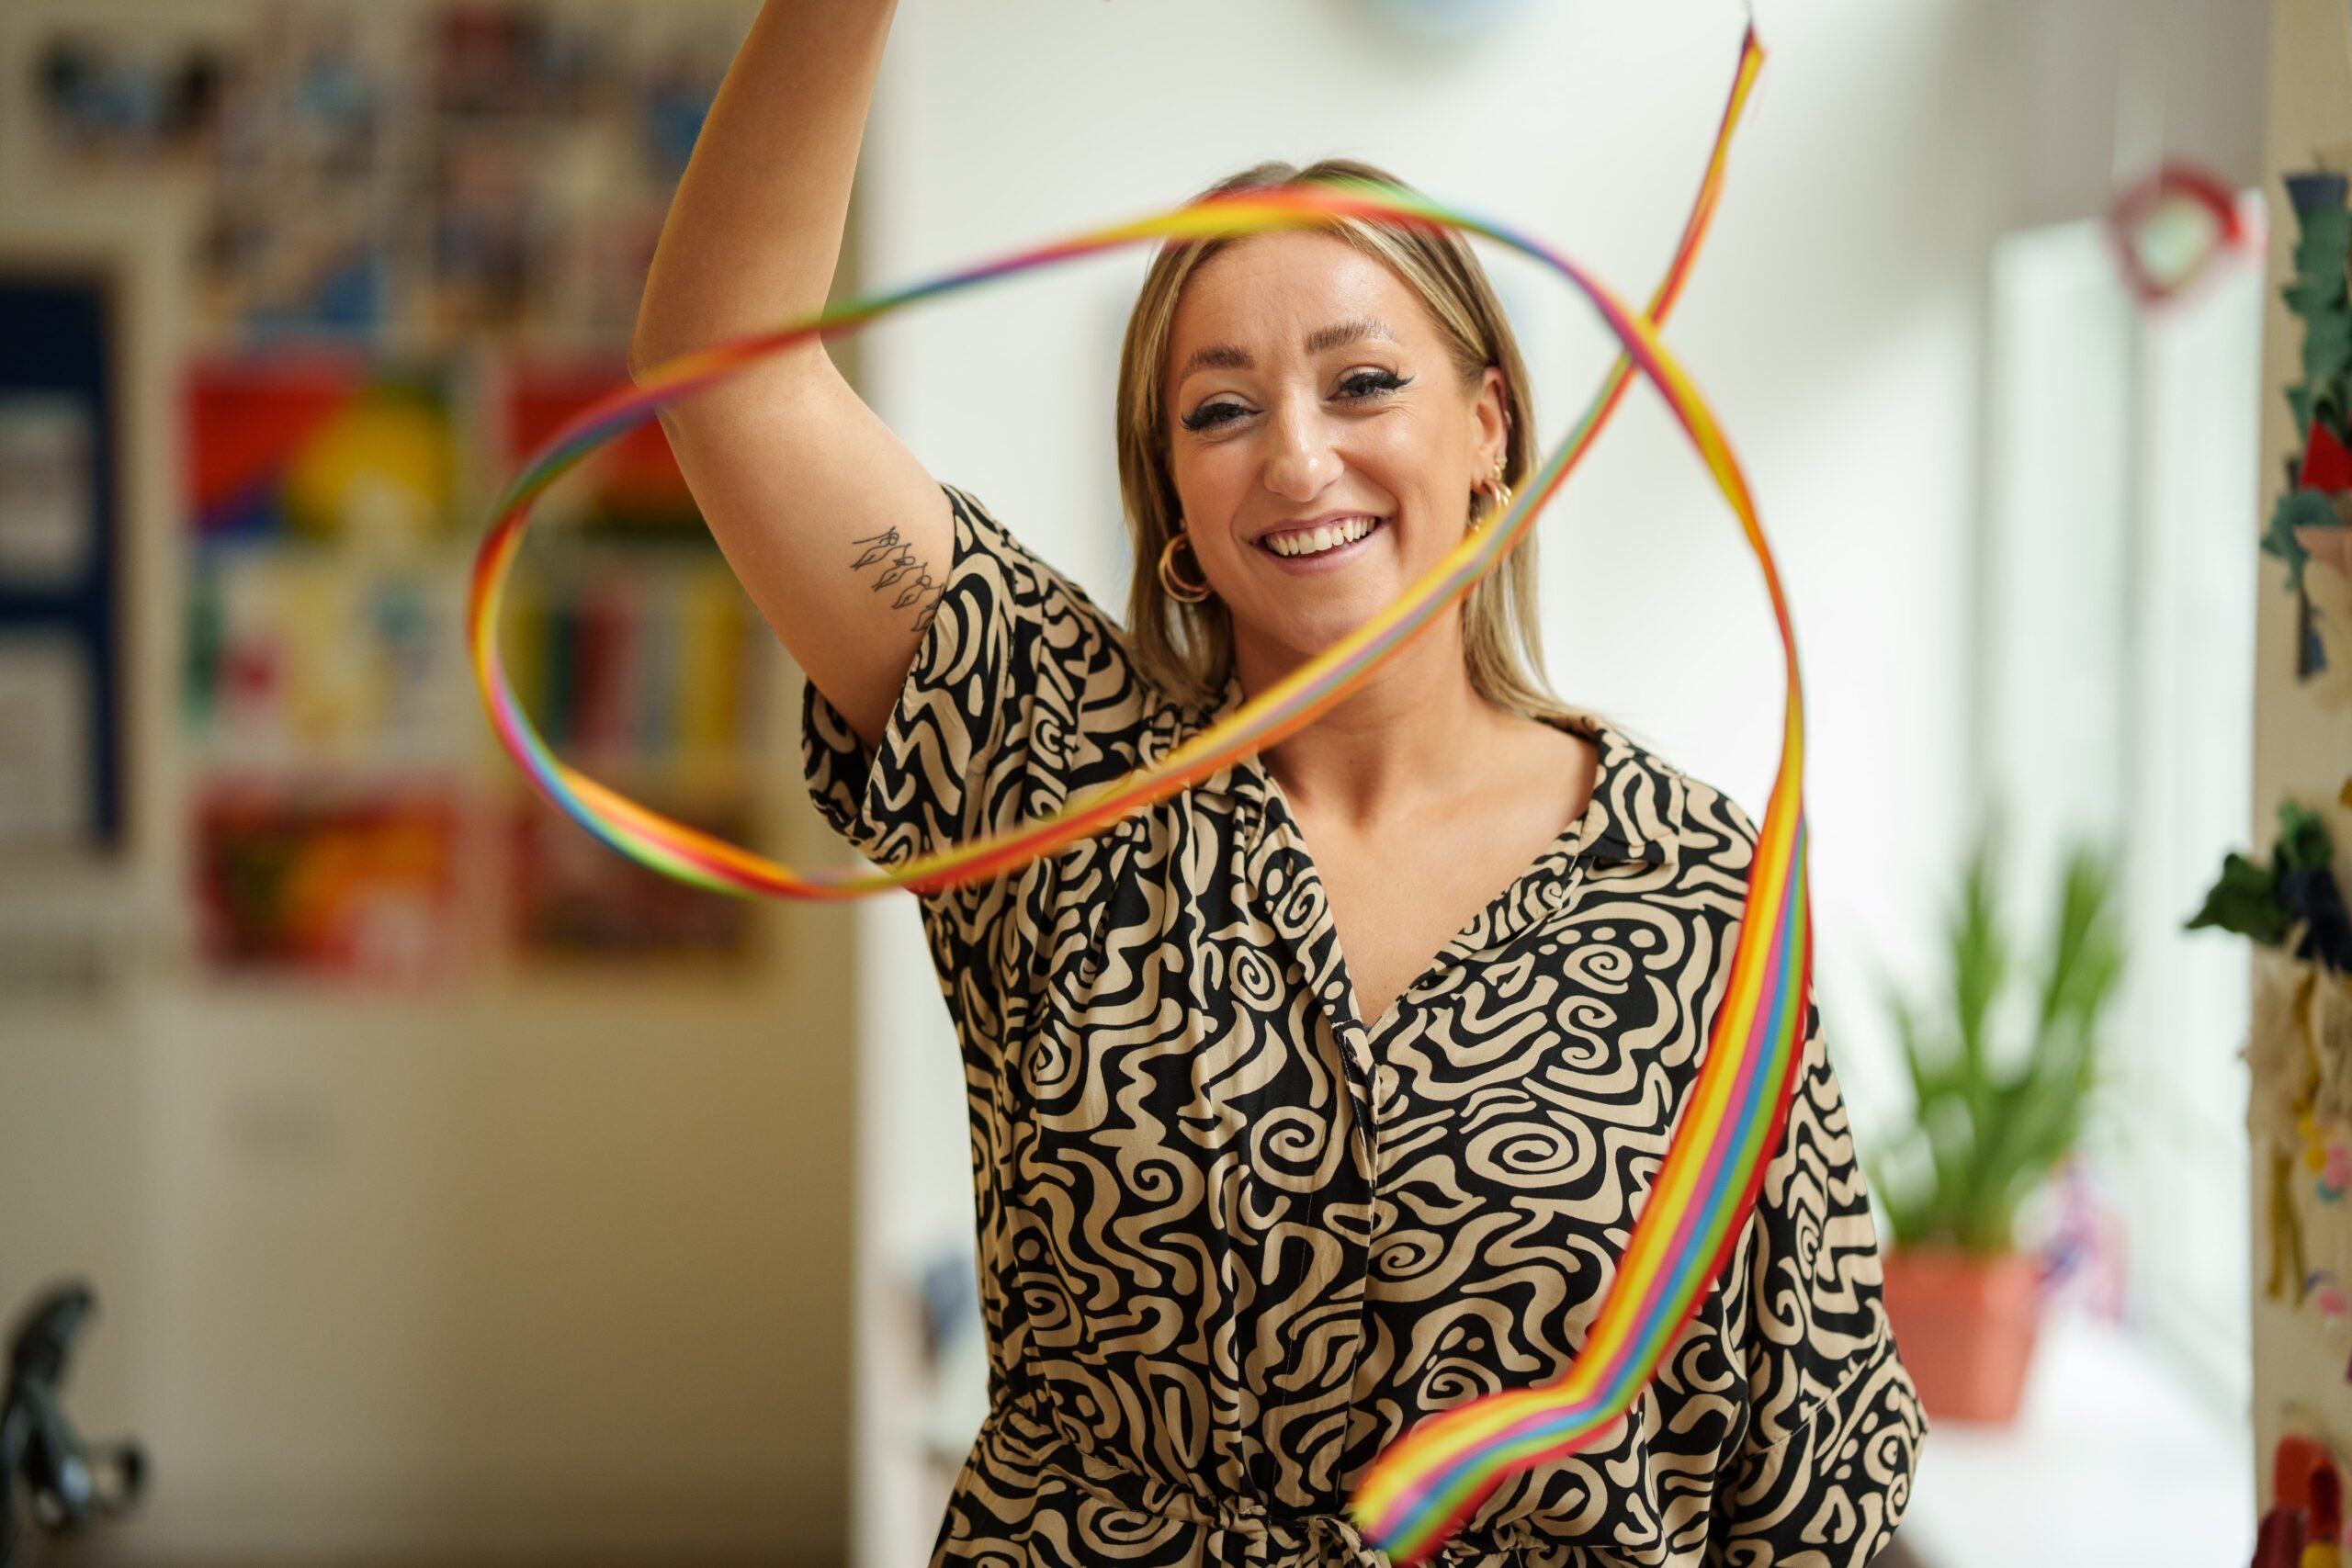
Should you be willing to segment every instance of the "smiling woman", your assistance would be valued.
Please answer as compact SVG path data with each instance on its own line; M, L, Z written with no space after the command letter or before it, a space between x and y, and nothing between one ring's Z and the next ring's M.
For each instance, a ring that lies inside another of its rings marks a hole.
M1461 236L1351 220L1323 231L1163 247L1147 273L1125 334L1117 397L1118 460L1136 561L1157 562L1170 550L1220 553L1218 542L1186 527L1175 469L1199 455L1204 474L1232 471L1207 454L1250 424L1281 441L1300 434L1271 399L1271 376L1315 381L1314 396L1335 415L1357 413L1396 464L1420 463L1409 488L1447 491L1382 579L1387 599L1454 540L1464 522L1493 514L1487 482L1516 488L1530 468L1534 429L1524 364L1483 268ZM1463 616L1462 649L1475 690L1495 706L1532 718L1567 714L1543 677L1533 534L1470 590ZM1220 595L1192 604L1166 592L1160 573L1137 571L1131 586L1127 619L1140 663L1166 691L1199 699L1234 671L1234 604ZM1305 166L1265 162L1212 185L1203 196L1334 176L1392 180L1385 171L1355 160L1328 159ZM1253 333L1295 331L1273 341L1263 366L1247 344L1204 336L1204 324L1229 307ZM1402 405L1419 450L1399 454L1395 423L1369 419ZM1250 520L1250 539L1298 525L1270 507ZM1276 321L1312 299L1345 313L1305 322ZM1365 581L1356 607L1368 613L1381 590ZM1187 441L1179 448L1165 430L1171 409ZM1392 495L1356 514L1386 519ZM1442 450L1443 468L1426 466Z
M1309 828L1268 754L1254 755L1004 881L920 897L924 933L961 1049L969 1125L990 1406L956 1479L932 1562L1062 1568L1386 1565L1345 1510L1377 1454L1427 1414L1561 1376L1577 1355L1696 1076L1737 936L1757 832L1736 804L1589 716L1562 722L1598 759L1585 779L1521 771L1477 782L1452 818L1430 810L1377 841ZM1612 1562L1653 1568L1860 1568L1890 1537L1905 1506L1925 1420L1882 1310L1878 1244L1837 1076L1812 1007L1787 1126L1733 1254L1628 1412L1584 1450L1513 1476L1476 1510L1438 1561L1489 1568ZM967 491L945 486L956 529L945 589L879 749L867 748L815 684L804 694L803 756L812 799L837 832L884 865L1046 813L1078 792L1162 758L1245 700L1234 677L1211 705L1176 705L1141 675L1117 625Z
M1540 666L1531 535L1471 592L1309 726L1001 878L916 895L967 1086L990 1405L952 1492L933 1563L1383 1568L1346 1506L1376 1456L1421 1418L1491 1392L1555 1380L1578 1357L1704 1057L1738 939L1758 832L1735 802L1552 694ZM804 669L803 760L811 799L844 840L886 866L1030 821L1169 755L1382 611L1527 479L1534 429L1521 355L1476 259L1459 233L1372 220L1161 248L1126 330L1117 391L1117 453L1137 570L1124 627L967 491L934 481L814 353L726 400L698 393L664 415L716 535ZM1476 1507L1439 1560L1449 1564L1860 1568L1901 1517L1925 1422L1882 1310L1877 1242L1836 1075L1808 1001L1799 1084L1754 1206L1722 1269L1625 1414L1578 1452L1519 1472ZM641 329L647 358L814 304L888 5L770 3L727 81L664 233ZM1366 164L1245 169L1214 192L1340 175L1398 182ZM798 181L775 177L775 147L805 147Z

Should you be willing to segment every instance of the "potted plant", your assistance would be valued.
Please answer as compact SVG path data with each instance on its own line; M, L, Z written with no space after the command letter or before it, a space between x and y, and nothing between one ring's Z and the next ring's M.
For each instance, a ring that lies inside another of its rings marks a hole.
M1947 992L1929 1004L1886 993L1916 1104L1912 1120L1895 1137L1864 1156L1869 1177L1888 1214L1893 1240L1884 1254L1883 1302L1928 1415L1998 1424L2013 1418L2030 1361L2040 1314L2041 1258L2017 1241L2017 1219L2077 1144L2099 1074L2098 1029L2122 966L2111 859L2085 846L2070 852L2063 874L2055 919L2034 975L2024 976L2017 943L2001 913L1987 829L1972 848L1949 927Z

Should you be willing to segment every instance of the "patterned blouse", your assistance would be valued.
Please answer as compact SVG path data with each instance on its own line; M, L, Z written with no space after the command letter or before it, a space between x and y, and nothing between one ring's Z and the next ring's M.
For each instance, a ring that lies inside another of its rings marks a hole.
M1755 830L1737 805L1592 719L1600 773L1589 807L1439 953L1374 1029L1356 1017L1330 912L1297 823L1256 756L996 882L917 897L967 1082L990 1406L954 1490L932 1562L1004 1568L1386 1565L1343 1512L1374 1456L1424 1413L1561 1375L1577 1350L1642 1205L1700 1057L1736 934ZM1437 1561L1497 1568L1860 1568L1887 1541L1905 1506L1926 1421L1881 1306L1880 1254L1839 1088L1809 1006L1805 1067L1785 1134L1736 1252L1611 1442L1506 1482ZM1136 672L1117 624L960 489L948 485L954 558L876 758L812 684L804 694L802 750L810 795L834 829L880 864L1034 817L1160 755L1243 700L1237 680L1204 711L1165 699Z

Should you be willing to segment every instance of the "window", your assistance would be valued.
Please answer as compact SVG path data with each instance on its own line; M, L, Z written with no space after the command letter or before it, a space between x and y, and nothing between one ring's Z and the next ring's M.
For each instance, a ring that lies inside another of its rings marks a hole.
M2001 816L2007 890L2031 934L2047 916L2066 841L2086 832L2120 848L2121 910L2131 956L2109 1037L2116 1086L2089 1152L2121 1210L2129 1252L2129 1316L2217 1408L2234 1417L2248 1398L2248 1211L2244 1041L2248 964L2243 943L2182 930L2228 850L2248 848L2256 561L2262 279L2257 263L2227 258L2187 297L2143 310L2123 286L2098 224L2085 222L2012 235L1993 261L1981 674L1976 726L1984 793ZM2260 233L2259 196L2242 197L2254 232Z

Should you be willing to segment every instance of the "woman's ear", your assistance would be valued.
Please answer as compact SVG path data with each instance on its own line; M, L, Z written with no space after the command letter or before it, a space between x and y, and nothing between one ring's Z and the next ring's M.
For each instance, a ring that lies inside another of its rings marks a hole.
M1474 419L1477 427L1478 454L1477 473L1482 477L1494 472L1498 462L1508 458L1511 420L1509 412L1507 382L1500 368L1490 365L1484 369L1474 405Z

